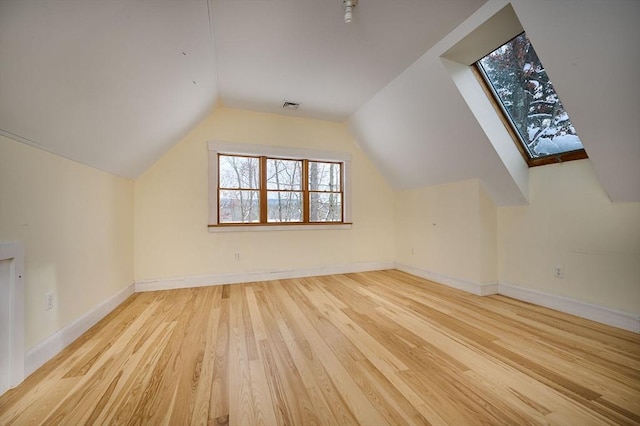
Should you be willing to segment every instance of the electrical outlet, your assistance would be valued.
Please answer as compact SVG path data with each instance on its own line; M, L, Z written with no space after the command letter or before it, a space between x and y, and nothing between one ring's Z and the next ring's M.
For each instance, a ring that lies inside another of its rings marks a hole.
M48 311L53 309L54 305L54 293L52 292L48 292L50 293L46 293L45 298L45 310Z
M415 250L412 246L411 250L411 254L414 255L415 254Z
M235 253L234 257L236 261L237 260L240 260L241 256L240 257L240 253Z
M557 278L564 278L564 270L563 266L559 265L556 265L554 268L554 276Z

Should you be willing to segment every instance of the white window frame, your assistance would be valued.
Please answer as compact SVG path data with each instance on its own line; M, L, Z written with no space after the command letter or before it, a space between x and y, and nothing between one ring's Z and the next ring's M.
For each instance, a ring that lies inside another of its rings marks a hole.
M216 141L208 141L209 163L209 205L208 228L211 233L226 232L311 230L326 230L351 229L352 225L351 159L351 154L344 152L319 150L285 147ZM227 226L218 224L218 181L219 167L218 158L219 154L228 155L263 156L274 158L283 158L300 160L304 159L315 161L337 162L342 164L343 172L344 197L343 204L343 223L333 223L329 222L323 223L284 225L258 225L252 224Z

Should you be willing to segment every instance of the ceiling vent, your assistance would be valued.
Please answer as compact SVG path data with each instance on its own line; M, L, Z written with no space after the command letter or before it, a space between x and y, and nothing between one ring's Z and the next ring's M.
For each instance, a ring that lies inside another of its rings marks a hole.
M283 109L293 110L297 110L299 108L300 104L295 102L288 101L284 101L283 105L282 106Z

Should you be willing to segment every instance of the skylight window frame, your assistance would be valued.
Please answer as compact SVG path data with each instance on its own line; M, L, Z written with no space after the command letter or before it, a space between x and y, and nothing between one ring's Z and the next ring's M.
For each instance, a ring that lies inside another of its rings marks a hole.
M529 167L533 167L589 158L584 148L565 152L538 157L532 157L527 148L526 144L512 119L512 118L486 73L480 62L483 59L491 53L525 33L523 31L481 57L470 66L478 81L486 94L522 156Z

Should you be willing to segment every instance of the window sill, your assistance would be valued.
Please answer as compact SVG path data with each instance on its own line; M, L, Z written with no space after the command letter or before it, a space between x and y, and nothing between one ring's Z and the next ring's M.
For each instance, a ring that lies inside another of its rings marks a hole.
M325 224L311 224L289 225L208 225L208 233L239 232L245 232L280 231L314 230L346 230L352 228L352 223L329 223Z

